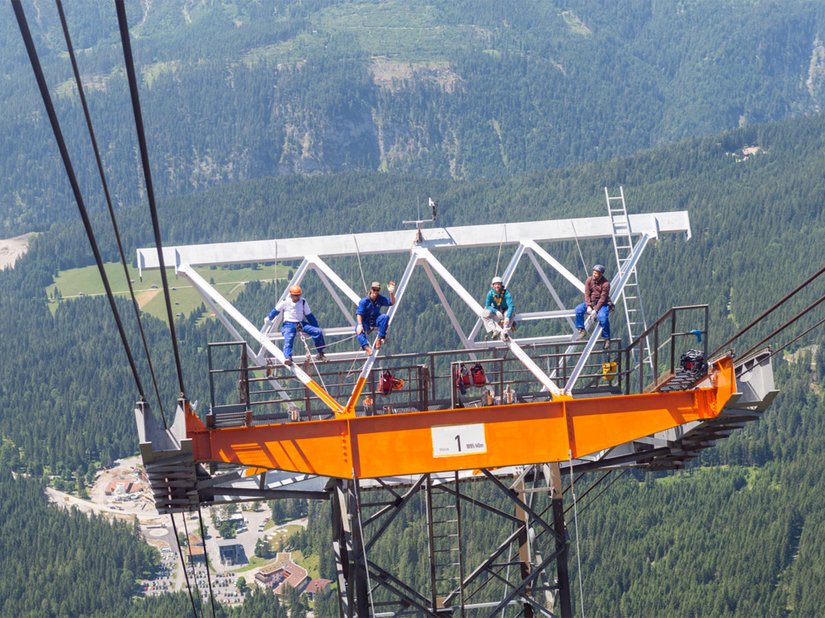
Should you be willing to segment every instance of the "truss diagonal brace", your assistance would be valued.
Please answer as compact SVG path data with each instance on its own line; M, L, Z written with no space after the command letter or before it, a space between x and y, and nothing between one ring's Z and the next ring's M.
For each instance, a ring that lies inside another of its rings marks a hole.
M346 415L354 416L355 412L355 406L362 392L379 352L379 348L375 347L367 359L355 384L352 392L343 411ZM407 265L397 288L395 296L395 302L389 308L387 313L388 321L388 329L391 325L396 311L403 297L410 280L413 270L419 259L413 249L413 254Z
M651 237L647 234L643 234L634 248L624 265L624 270L619 272L611 283L610 292L611 298L619 299L626 283L637 264L647 244ZM564 388L565 393L570 393L583 370L586 363L600 335L601 328L597 326L591 335L574 368L571 373L567 383ZM588 323L593 321L592 317L588 319Z
M208 296L236 321L240 327L244 330L284 365L285 358L282 352L267 336L262 333L238 310L197 273L192 268L185 264L180 264L177 271L187 277L203 296ZM291 369L299 380L319 397L335 414L343 413L343 407L320 385L313 380L297 365L293 365Z

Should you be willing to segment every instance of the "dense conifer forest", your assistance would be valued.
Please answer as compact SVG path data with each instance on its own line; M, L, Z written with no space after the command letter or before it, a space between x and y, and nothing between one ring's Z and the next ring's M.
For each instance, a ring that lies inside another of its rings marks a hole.
M712 347L743 327L822 265L825 230L823 162L823 8L819 2L594 2L265 2L128 3L159 193L164 243L181 244L398 229L430 195L439 200L439 224L458 225L605 215L604 188L623 186L631 213L686 209L691 215L693 239L663 238L647 250L639 275L650 317L680 304L709 303ZM9 8L0 5L1 102L0 236L38 230L28 253L0 278L0 616L178 616L192 612L185 593L138 600L135 580L156 570L159 558L130 527L48 507L43 491L46 482L82 492L97 468L137 451L133 413L136 391L105 299L88 297L51 304L45 292L59 272L93 263ZM574 598L576 613L595 616L818 616L825 602L823 448L825 429L823 330L819 328L773 359L780 395L762 419L708 450L683 473L645 475L626 471L604 496L581 512L571 581L582 580L583 600ZM115 22L107 4L83 3L66 7L111 175L126 251L154 244L140 184ZM56 14L26 7L76 160L106 261L117 259L89 162ZM389 345L404 349L451 347L432 293L408 294ZM176 322L188 398L208 401L204 347L225 334L197 311ZM424 574L414 566L426 543L420 524L400 518L391 536L376 546L374 558L418 586ZM168 414L178 393L167 326L150 317L144 323ZM294 539L297 548L320 557L321 576L333 579L328 505L312 503L309 528ZM493 250L446 258L459 275L483 291L498 258ZM284 282L248 284L236 303L247 315L263 317ZM289 610L271 595L255 592L239 609L219 608L224 616L286 616ZM823 293L821 282L800 296L783 316L773 315L736 346L740 352ZM363 262L369 278L396 278L404 264L367 255ZM510 285L525 310L541 309L528 274ZM602 246L583 244L584 262L610 261ZM777 343L822 319L821 305ZM119 302L135 350L140 345L127 303ZM575 246L564 246L560 255L586 272ZM332 597L316 605L317 616L337 615ZM487 523L481 517L467 524L483 534ZM347 281L358 290L361 276L353 269ZM322 322L333 308L319 304L316 311Z
M146 3L131 0L127 3L157 192L166 197L265 176L348 171L388 171L420 177L463 179L516 176L591 161L602 161L677 140L819 111L825 102L824 6L811 0L650 2L642 0L614 3L589 0L504 3L493 0L282 1ZM0 6L0 101L3 105L0 134L6 153L0 161L0 237L38 230L75 215L68 188L9 3ZM133 204L145 196L135 173L138 163L133 126L123 113L129 102L114 9L108 3L70 3L66 12L116 204ZM95 169L56 11L50 4L25 3L35 40L84 188L96 186Z
M438 181L362 173L262 180L174 200L163 224L169 243L304 234L300 212L336 212L336 217L317 216L314 233L336 233L342 214L364 208L376 214L361 229L395 229L397 212L415 208L415 194L438 194L445 224L602 214L603 186L623 185L632 211L687 209L691 213L693 240L663 239L651 249L640 277L655 316L671 305L706 301L711 306L713 339L717 343L746 324L821 264L820 241L824 230L820 165L825 119L817 116L684 142L633 157L509 179L470 182ZM823 432L822 347L774 363L782 393L762 422L747 427L705 454L701 463L682 474L640 477L629 474L583 514L580 540L586 613L600 615L644 615L650 607L669 615L747 615L764 612L808 615L822 602L818 574L820 515L819 465ZM135 434L131 412L134 390L106 303L97 297L62 302L52 317L43 291L59 269L90 263L80 225L70 222L38 237L15 269L0 274L0 332L3 463L35 478L48 473L64 477L67 484L92 473L95 466L135 452ZM195 315L177 322L189 397L205 399L203 345L219 335L211 321L198 325ZM439 321L431 308L435 300L424 295L410 302L393 333L400 346L438 347ZM174 396L172 361L164 324L150 318L147 331L169 402ZM298 544L323 556L322 575L331 576L327 516L322 514ZM250 284L237 303L242 310L263 315L274 296L274 284ZM121 218L131 247L150 243L144 211L129 207ZM423 530L400 531L410 544L408 558L419 554ZM477 260L453 265L464 274L479 270ZM496 256L483 254L479 286ZM514 281L512 289L529 299L528 282ZM780 322L778 316L752 335L752 342ZM744 161L741 149L756 145L761 152ZM821 333L815 330L803 343L821 343ZM367 267L389 270L375 258ZM390 565L399 556L388 547ZM105 252L113 259L115 250L104 243Z

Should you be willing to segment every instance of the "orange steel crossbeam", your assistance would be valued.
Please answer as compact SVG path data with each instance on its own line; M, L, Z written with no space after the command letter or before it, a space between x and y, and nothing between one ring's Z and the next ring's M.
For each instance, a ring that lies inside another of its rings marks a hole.
M735 391L733 360L727 357L715 362L711 386L693 390L604 397L396 414L384 416L335 418L329 420L235 428L207 429L195 414L187 413L187 436L192 439L194 459L199 462L217 461L267 469L275 469L342 478L366 478L562 461L586 455L693 421L716 417Z

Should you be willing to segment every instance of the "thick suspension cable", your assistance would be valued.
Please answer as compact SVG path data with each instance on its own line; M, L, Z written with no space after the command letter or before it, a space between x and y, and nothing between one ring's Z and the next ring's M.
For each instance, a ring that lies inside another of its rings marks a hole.
M96 241L94 232L83 199L52 101L20 0L14 0L12 4L30 61L53 131L62 159L83 223L106 293L118 330L141 400L145 400L144 391L126 335L103 264L102 258Z
M185 391L181 360L177 340L170 294L163 254L160 230L144 128L131 46L124 0L116 0L116 9L131 97L133 111L148 199L156 245L166 308L181 397L185 397Z
M789 293L751 322L748 326L741 330L719 346L709 357L714 357L724 348L755 326L762 320L810 283L825 272L825 265L814 274Z
M817 300L773 331L744 353L741 357L746 357L756 350L762 345L794 323L825 300L825 294Z
M61 0L55 0L59 15L69 55L93 150L101 182L125 277L128 286L136 321L138 326L154 389L164 427L169 427L164 411L157 381L140 315L140 311L132 284L118 227L102 162L77 63Z
M201 537L204 549L205 556L205 563L208 587L212 614L213 618L217 618L216 608L213 589L211 579L209 564L208 553L206 550L206 535L201 508L200 498L198 495L197 506L198 518L199 522Z
M198 613L191 587L191 584L186 569L186 563L179 537L177 528L174 517L174 513L170 513L170 517L172 525L173 533L175 537L182 568L187 588L188 594L193 611L193 617L197 617ZM185 520L185 515L182 514L182 518Z
M203 610L204 605L200 590L197 584L197 576L193 559L192 558L192 547L190 543L190 534L188 531L188 527L186 523L186 514L181 511L181 516L183 524L184 532L189 552L189 562L192 573L192 577L195 582L195 590L197 594L198 602L201 609L201 616L205 615ZM204 552L204 558L207 559L205 548L205 539L202 538L201 541ZM184 572L185 570L185 564L184 566Z
M787 342L777 349L771 352L771 356L775 356L780 352L818 327L825 323L825 317L819 320L819 321L796 337Z

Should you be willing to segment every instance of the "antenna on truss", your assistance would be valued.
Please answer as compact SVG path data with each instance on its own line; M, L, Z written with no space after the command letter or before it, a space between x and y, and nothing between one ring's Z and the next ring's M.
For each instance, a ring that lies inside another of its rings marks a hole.
M420 244L423 240L423 237L421 228L422 224L433 223L436 221L438 204L432 197L428 197L428 205L431 210L431 218L427 219L421 219L420 208L419 209L419 218L415 220L405 220L401 222L404 224L416 224L416 244Z

